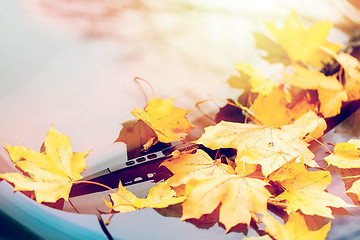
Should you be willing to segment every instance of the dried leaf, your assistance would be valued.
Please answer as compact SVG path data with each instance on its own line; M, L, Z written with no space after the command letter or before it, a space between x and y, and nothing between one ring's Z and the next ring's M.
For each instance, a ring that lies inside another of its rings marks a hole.
M321 66L322 62L321 62L327 54L320 50L318 46L323 46L335 52L339 50L340 46L327 41L327 37L333 24L330 23L326 20L316 23L309 28L304 27L299 20L295 11L292 11L285 20L284 25L282 29L276 28L272 22L266 22L265 25L281 47L286 51L293 63L300 62L314 66L314 67Z
M266 176L280 167L293 159L303 159L308 166L315 167L319 167L317 163L313 160L314 154L307 148L308 144L297 136L293 134L288 130L276 129L269 127L250 124L246 124L226 122L223 121L216 125L205 128L205 132L197 142L211 149L226 148L233 148L237 150L236 162L241 161L253 164L261 164L263 173Z
M267 210L267 200L271 195L265 187L266 183L262 180L227 174L225 175L221 175L208 177L201 179L191 179L186 185L186 187L190 192L183 204L183 211L182 220L194 218L199 219L202 215L212 213L220 204L219 216L219 220L225 227L227 231L239 224L244 224L249 225L252 217L255 213L265 214Z
M284 63L282 64L287 65L291 64L291 60L289 56L283 47L278 44L264 34L262 33L256 32L255 31L254 36L256 43L256 48L259 49L264 50L267 54L266 56L262 56L262 58L272 64L275 63Z
M194 127L188 120L185 116L191 111L174 107L173 105L174 99L158 99L153 97L148 103L145 110L134 108L132 114L137 118L143 121L154 130L160 142L168 143L174 141L183 140L187 135Z
M270 126L276 128L280 127L284 125L291 124L295 120L309 111L315 111L316 105L311 104L306 101L306 99L301 99L296 105L300 107L289 107L290 103L287 99L287 94L281 85L278 87L273 87L271 92L267 96L259 95L255 100L253 104L250 109L253 110L256 117L262 124Z
M262 219L266 226L266 231L277 240L294 240L292 239L300 240L304 240L313 239L322 240L326 238L327 234L331 227L331 221L318 230L314 231L310 230L307 225L303 215L297 212L294 212L290 214L287 222L283 225L274 218L274 217L267 213Z
M345 90L348 96L348 101L352 101L360 99L360 65L359 60L349 54L347 54L343 52L339 52L339 53L335 55L335 59L343 66L345 73L345 85L344 83Z
M177 197L175 191L168 185L164 182L159 183L150 189L148 195L145 199L141 198L138 198L132 193L122 186L120 181L117 193L111 193L110 195L112 202L108 202L104 200L107 206L119 212L125 212L132 211L144 208L165 208L169 206L169 205L173 205L184 201L185 197L183 196Z
M360 168L360 140L356 139L352 139L345 143L339 143L335 145L334 152L330 155L324 158L325 161L330 165L337 166L335 167L342 168Z
M319 117L318 115L311 111L308 112L296 120L293 124L282 126L281 129L288 131L294 134L300 138L306 140L304 141L309 142L322 136L327 127L327 125L324 119Z
M76 153L72 152L71 146L69 142L69 138L55 130L52 125L45 138L44 145L45 150L40 153L22 146L12 146L6 145L10 157L19 169L26 173L26 176L19 173L8 173L0 174L0 178L7 180L15 185L14 190L17 191L34 191L36 197L36 201L40 202L55 202L62 198L68 200L70 190L74 182L82 178L80 174L87 166L85 164L85 158L88 152L80 152Z
M220 163L218 161L214 161L207 153L202 150L198 149L195 154L180 154L178 157L172 158L163 162L162 165L168 168L174 175L166 181L171 186L177 186L185 183L189 180L193 178L201 178L207 176L211 176L227 174L235 174L234 169L230 166L226 164Z
M352 199L355 203L358 202L359 202L360 198L360 180L356 180L358 181L353 182L352 186L345 192L349 195L354 194L355 194L357 198L357 202L356 200L352 198Z
M252 65L248 64L245 64L239 63L235 65L237 69L237 70L240 74L248 77L248 80L251 86L251 91L254 93L258 93L262 95L267 96L271 91L274 86L276 86L275 82L274 82L263 75L263 73L255 69Z
M156 142L157 137L154 131L145 123L141 120L135 120L131 121L128 121L122 124L124 126L120 132L119 137L114 142L123 142L127 145L128 158L130 159L136 157L140 155L142 149L146 151L148 148Z
M322 73L318 71L299 66L294 66L296 71L295 70L295 75L285 74L284 82L285 82L292 86L298 87L302 89L317 90L320 103L320 111L326 118L335 116L340 113L342 102L347 101L347 95L342 84L337 80L336 76L326 76Z
M344 200L325 191L326 187L331 183L331 174L327 171L309 171L305 168L304 163L293 160L288 163L273 173L269 175L269 179L276 182L281 185L284 191L274 199L287 201L287 210L288 214L295 212L298 210L307 215L316 215L331 218L333 218L330 206L336 208L351 207L355 205L347 204Z

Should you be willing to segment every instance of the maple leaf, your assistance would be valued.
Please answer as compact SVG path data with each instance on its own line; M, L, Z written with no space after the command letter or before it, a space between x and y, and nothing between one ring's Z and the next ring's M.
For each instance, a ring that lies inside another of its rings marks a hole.
M360 198L360 180L357 180L353 182L352 185L346 192L351 198L354 202L354 203L359 202ZM353 198L352 198L351 194L355 194L357 198L357 200L356 200Z
M188 195L186 199L183 203L183 214L181 218L183 220L195 218L195 219L199 219L202 215L211 213L220 205L219 216L219 220L225 227L227 232L233 227L241 223L249 225L252 217L256 213L264 214L267 210L267 200L271 195L265 187L267 183L261 180L229 174L221 175L207 177L200 179L191 179L186 185L186 191Z
M340 49L339 45L327 41L327 37L333 24L326 20L316 23L309 28L304 27L299 20L295 11L292 11L286 18L282 29L276 28L272 22L266 22L265 25L281 47L286 51L293 63L300 62L314 66L314 67L321 66L322 60L327 54L320 50L318 46L322 46L336 52ZM288 62L284 62L285 65Z
M340 113L342 102L347 101L347 95L342 84L338 80L336 76L326 76L322 73L316 70L310 69L304 67L298 66L294 66L295 70L295 75L285 74L283 81L290 85L304 89L313 90L317 90L320 103L320 111L326 118L335 116Z
M322 50L324 50L328 53L332 55L336 60L343 68L345 73L344 86L346 92L348 97L348 101L354 101L360 99L360 65L359 60L349 54L342 52L340 52L336 54L335 51L334 51L330 49L326 49L322 48Z
M278 200L286 200L287 206L286 210L288 214L295 212L298 210L307 215L316 215L331 218L333 218L331 209L330 207L336 208L353 207L355 205L347 204L344 200L325 191L326 187L331 183L331 174L327 171L308 171L302 162L293 160L281 167L281 168L269 175L269 179L278 183L284 190L284 192L274 198Z
M243 78L238 79L242 82L244 82L244 77L249 82L251 91L254 93L259 93L265 96L269 94L274 86L276 86L275 82L274 82L263 75L263 73L255 69L252 65L248 64L239 63L235 65L237 69L237 70ZM234 85L233 81L229 81L231 87L243 89L243 87L240 82L239 84L235 83Z
M298 118L309 111L316 109L316 105L309 104L305 98L301 99L292 109L287 106L290 105L287 94L282 86L275 86L267 96L259 95L251 106L250 109L254 111L254 114L258 120L264 125L273 126L271 127L277 128L291 123Z
M283 47L278 44L264 34L259 32L254 32L256 33L253 33L256 43L256 48L264 50L267 54L266 56L262 56L262 58L272 64L281 62L285 65L287 65L291 64L291 60L289 56Z
M242 161L253 164L255 163L261 165L263 174L266 176L294 158L297 159L302 159L308 166L315 167L319 167L317 163L313 160L314 154L307 148L308 144L290 131L288 130L276 129L266 126L261 126L250 124L235 123L222 121L219 124L205 128L205 132L197 142L211 149L226 148L235 148L237 151L235 162Z
M156 142L157 137L154 131L145 123L142 120L128 121L122 124L124 126L120 132L119 137L114 142L123 142L127 145L128 158L130 159L139 156L141 153L142 148L146 151L150 147Z
M164 182L159 183L150 189L148 195L145 199L141 198L138 198L132 193L122 186L121 182L120 180L117 193L111 193L110 195L112 202L108 202L104 200L107 206L112 209L119 212L125 212L132 211L145 208L165 208L169 206L169 205L173 205L184 201L186 196L177 197L175 191L168 185Z
M169 159L163 162L162 165L168 168L174 175L166 181L170 186L177 186L185 183L189 180L193 178L201 178L207 176L211 176L227 174L235 174L234 169L230 166L226 164L220 163L216 160L214 161L207 153L200 149L199 149L193 154L181 154L174 158Z
M354 203L358 202L360 198L360 184L359 179L360 175L360 140L356 139L352 139L347 142L339 143L335 145L333 153L323 159L331 166L327 167L337 172L341 176L346 188L346 194L352 199ZM355 194L355 198L352 194Z
M69 142L69 138L55 130L52 125L46 136L44 142L44 151L40 152L40 153L22 146L12 146L6 145L8 151L11 159L15 163L17 168L21 169L26 175L19 173L8 173L0 174L0 178L7 180L15 185L14 190L17 191L34 191L36 197L36 201L40 202L55 202L59 199L63 198L68 201L70 190L74 182L82 178L80 174L87 166L85 164L85 158L88 152L80 152L76 153L72 152L71 146Z
M337 167L340 168L360 168L360 140L356 139L352 139L345 143L339 143L335 145L334 150L332 154L324 158L324 159L327 163Z
M186 110L174 107L173 105L174 99L159 99L153 97L148 103L145 110L134 108L132 113L136 118L140 119L146 123L150 127L154 130L157 136L159 141L166 143L174 141L183 140L187 135L194 127L188 120L185 116L192 110Z
M331 227L331 220L325 225L321 228L317 230L310 230L307 225L305 220L305 216L297 212L292 212L289 216L288 220L284 225L279 222L272 216L268 213L264 215L262 219L266 226L266 231L273 237L278 240L292 240L294 239L299 240L303 240L314 239L321 240L326 238L327 234Z
M319 117L315 112L309 111L309 112L305 114L296 120L295 120L293 124L287 125L281 127L282 130L288 131L294 134L300 138L307 142L309 142L322 136L327 127L327 125L324 119Z

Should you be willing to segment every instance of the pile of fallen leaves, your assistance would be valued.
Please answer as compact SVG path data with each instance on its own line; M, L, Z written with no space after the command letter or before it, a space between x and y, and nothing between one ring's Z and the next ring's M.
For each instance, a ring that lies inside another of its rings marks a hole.
M327 127L325 119L338 115L345 104L360 99L360 62L336 44L326 40L332 24L326 21L319 22L309 27L303 27L295 12L291 12L281 29L268 22L266 26L272 38L260 33L254 34L258 48L268 54L262 57L270 63L280 63L284 66L281 78L271 79L249 64L241 63L236 65L239 75L229 78L229 85L243 90L243 94L236 100L229 100L229 104L238 108L242 117L233 122L221 121L213 126L206 127L201 137L194 142L203 147L195 151L173 152L171 158L164 161L160 166L171 171L171 176L150 189L147 199L138 198L119 183L118 192L110 194L111 202L106 202L107 206L116 212L125 212L149 207L157 209L161 214L174 216L198 224L220 224L228 231L241 231L246 233L250 226L261 235L258 239L325 239L335 213L345 212L343 208L357 207L326 191L331 181L331 171L341 175L349 196L357 205L360 197L360 140L355 139L336 145L333 152L323 160L327 163L325 169L319 166L308 146L323 135ZM14 184L14 190L33 191L38 202L54 202L61 198L67 200L72 185L82 178L80 174L86 167L84 158L89 152L73 153L67 137L61 134L52 127L46 137L41 153L19 146L6 146L12 160L23 173L2 173L0 177ZM132 148L140 148L144 151L158 142L167 143L184 140L194 127L185 116L191 111L173 107L173 99L164 100L153 97L143 109L134 109L132 113L138 120L130 122L132 129L137 129L139 140ZM217 154L212 158L205 149L218 151L222 149L234 149L236 153L233 157Z

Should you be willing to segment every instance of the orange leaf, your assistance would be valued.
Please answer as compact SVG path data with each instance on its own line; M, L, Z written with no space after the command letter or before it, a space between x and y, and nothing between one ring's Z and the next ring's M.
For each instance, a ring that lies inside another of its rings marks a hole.
M146 123L150 127L154 130L160 142L168 143L172 141L176 141L184 139L187 135L194 127L188 120L185 116L191 111L174 107L173 105L174 99L158 99L153 97L148 103L145 110L135 108L132 113L136 118L140 119Z
M136 157L140 155L142 149L146 150L150 147L155 143L157 137L154 131L145 123L142 120L128 121L122 124L124 126L120 132L119 137L114 142L123 142L127 145L128 159Z
M253 104L249 109L253 110L256 117L262 124L278 128L286 124L290 124L301 116L309 111L316 111L317 107L316 105L307 102L306 98L300 99L300 101L296 103L295 107L289 108L290 102L287 98L287 94L282 86L275 86L267 96L263 95L259 95L255 100Z
M73 183L83 177L79 174L87 167L84 159L88 152L82 152L76 153L72 152L68 137L58 132L51 125L51 127L45 138L44 145L45 151L39 153L33 150L25 148L22 146L10 146L6 145L7 149L12 160L18 168L30 176L23 175L19 173L8 173L0 174L0 178L7 180L15 185L14 190L17 191L34 191L36 197L36 201L40 202L55 202L59 199L63 198L67 201Z

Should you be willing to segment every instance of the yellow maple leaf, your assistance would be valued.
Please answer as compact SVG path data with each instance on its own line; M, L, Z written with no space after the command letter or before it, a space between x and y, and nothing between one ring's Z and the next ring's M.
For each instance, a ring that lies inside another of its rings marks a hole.
M183 203L183 214L181 218L183 220L195 218L198 219L203 215L212 213L220 204L219 216L219 220L225 227L227 232L233 227L241 223L249 225L254 213L264 214L267 210L267 200L271 195L265 187L267 183L258 179L250 178L229 174L224 175L220 175L207 177L200 179L191 179L186 185L186 189L190 188L187 198Z
M353 207L355 205L347 204L344 200L325 191L326 187L331 183L331 174L327 171L308 171L302 162L292 160L273 173L269 175L269 179L278 183L285 190L280 195L276 196L276 200L286 200L287 207L286 210L288 214L295 212L298 210L307 215L316 215L331 218L333 218L331 209L330 207L336 208Z
M326 52L331 54L336 60L343 68L345 73L344 86L346 92L348 97L348 101L354 101L360 99L360 65L359 60L349 54L342 52L338 52L340 53L336 54L332 51L326 48Z
M271 127L249 124L235 123L222 121L219 124L205 128L205 132L197 142L211 149L228 148L233 148L237 149L237 154L235 162L241 161L253 164L260 164L262 167L262 173L266 176L294 158L297 159L302 159L308 166L315 167L319 167L317 163L313 160L314 155L308 148L308 143L301 139L297 135L293 134L289 130L275 129Z
M294 212L289 215L288 221L284 225L279 222L272 216L268 213L264 215L262 219L266 226L266 231L273 237L278 240L294 240L292 239L301 240L307 240L311 239L322 240L326 238L327 234L331 227L331 220L324 226L317 230L310 230L307 225L303 215L297 212Z
M25 172L28 176L18 173L8 173L0 174L0 178L7 180L15 185L14 190L17 191L34 191L36 197L36 201L40 202L55 202L59 199L63 198L67 201L72 186L75 181L83 177L79 174L87 167L85 164L85 158L88 152L83 152L73 153L71 147L68 137L58 132L52 126L45 137L44 146L44 151L40 153L22 146L6 146L10 156L13 162L16 163L16 167Z
M352 199L354 203L358 202L360 198L360 184L359 180L360 168L360 139L352 139L347 142L339 143L335 145L333 153L323 159L330 165L329 168L335 171L341 176L346 188L346 194Z
M325 161L330 165L337 166L335 167L342 168L360 168L360 140L356 139L352 139L345 143L340 143L336 144L334 150L332 154L324 158Z
M177 197L175 191L168 185L164 182L159 183L150 189L148 195L145 199L141 198L137 198L134 194L129 191L119 182L118 190L117 193L111 193L110 195L112 202L108 202L104 200L107 206L119 212L127 212L145 208L165 208L172 205L182 202L186 199L184 196Z
M266 55L261 57L267 61L272 64L275 63L283 63L284 65L288 65L292 62L289 56L283 47L281 46L263 33L258 32L254 32L256 33L253 33L256 43L256 48L259 49L263 50L268 54Z
M296 120L295 120L293 124L287 125L281 127L282 130L288 131L302 139L303 139L307 142L309 142L322 136L327 127L327 125L324 119L319 117L317 114L312 111L309 111L309 112L305 114Z
M353 182L352 185L346 192L356 204L356 200L353 199L351 195L351 194L355 194L357 198L358 203L360 199L360 180L357 180Z
M267 95L271 92L273 86L276 86L275 82L266 77L265 77L263 73L257 70L250 64L247 64L239 63L235 65L242 78L238 78L241 83L238 84L233 81L234 80L230 81L229 80L230 86L237 88L241 85L240 89L243 89L243 86L244 78L248 81L251 87L251 91L254 93L259 93L266 96Z
M282 29L278 28L271 22L266 22L265 25L281 47L286 51L293 63L300 62L311 65L315 67L321 66L322 60L327 54L319 49L318 46L322 46L336 52L340 49L339 45L327 41L327 37L333 24L325 20L314 24L308 28L303 26L294 10L286 18Z
M154 144L156 143L157 136L153 130L145 123L141 120L133 120L122 123L123 127L120 132L118 138L114 142L123 142L127 145L128 158L130 159L139 156L141 153L141 149L146 150Z
M347 101L347 95L342 84L338 80L336 76L326 76L322 73L316 70L303 67L297 65L294 66L295 70L295 75L285 74L284 82L292 86L298 87L304 89L317 90L320 103L320 111L326 118L335 116L340 113L341 107L343 102Z
M267 96L263 95L259 95L251 106L250 109L254 111L254 114L258 120L260 122L264 125L273 126L271 127L277 128L291 123L298 118L304 114L311 110L315 111L317 107L307 102L305 98L296 103L295 107L289 108L288 105L290 105L287 94L282 86L275 86Z
M174 175L165 181L171 186L177 186L185 183L189 180L193 178L201 178L205 176L219 175L228 174L235 174L234 170L230 165L224 164L212 159L207 153L200 149L199 149L193 154L181 154L177 157L169 159L163 162L162 165L168 168Z
M173 105L174 99L159 99L153 97L148 103L145 110L134 108L132 114L137 118L143 121L154 130L157 136L159 141L166 143L173 141L183 140L187 135L194 127L188 120L185 116L192 110L186 110L174 107Z

